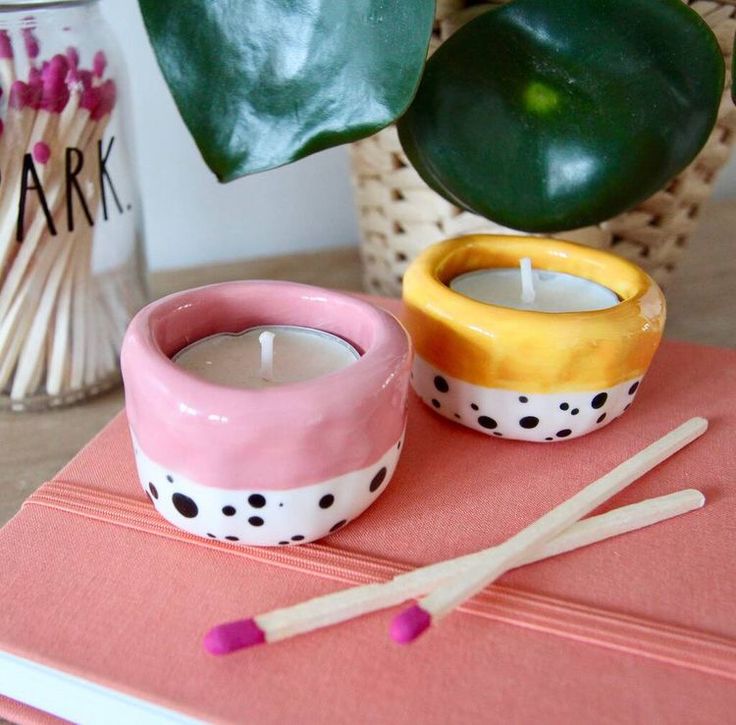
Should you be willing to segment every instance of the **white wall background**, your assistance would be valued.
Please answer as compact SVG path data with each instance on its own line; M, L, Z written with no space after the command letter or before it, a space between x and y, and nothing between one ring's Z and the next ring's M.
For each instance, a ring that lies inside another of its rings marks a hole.
M358 243L358 230L352 199L346 148L329 150L288 166L225 184L219 184L202 160L177 111L159 70L145 33L136 0L102 0L102 11L116 33L127 62L133 97L133 120L140 185L143 199L148 259L152 269L180 267ZM715 193L720 198L736 196L736 155L719 178Z

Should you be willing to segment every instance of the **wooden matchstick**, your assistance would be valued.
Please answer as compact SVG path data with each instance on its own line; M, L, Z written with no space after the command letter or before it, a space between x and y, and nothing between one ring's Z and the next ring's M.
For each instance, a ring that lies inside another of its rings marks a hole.
M228 623L214 627L205 637L204 648L212 654L224 654L266 642L271 643L345 621L372 612L387 608L424 594L462 574L475 569L496 546L485 550L427 566L399 575L386 582L349 588L251 618ZM525 565L651 525L702 507L705 499L699 491L688 489L623 507L576 523L547 543L527 553L516 565Z
M704 418L693 418L615 468L501 544L471 571L461 573L449 583L440 587L397 616L391 625L391 637L398 643L405 644L413 641L437 621L524 559L531 550L547 542L650 470L704 433L709 425Z

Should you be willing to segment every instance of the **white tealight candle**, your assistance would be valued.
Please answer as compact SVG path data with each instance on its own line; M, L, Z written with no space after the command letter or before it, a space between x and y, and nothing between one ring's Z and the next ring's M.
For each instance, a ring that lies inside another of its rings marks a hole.
M474 271L460 275L450 281L449 286L454 291L481 302L515 309L546 312L580 312L609 308L619 303L619 297L612 290L588 279L565 273L542 270L533 270L529 258L520 260L520 269L508 268L493 268Z
M282 325L272 325L251 328L240 333L224 333L213 335L193 343L182 350L173 359L177 364L209 382L230 387L258 389L305 381L337 371L355 362L359 357L358 351L343 339L323 331L310 328Z

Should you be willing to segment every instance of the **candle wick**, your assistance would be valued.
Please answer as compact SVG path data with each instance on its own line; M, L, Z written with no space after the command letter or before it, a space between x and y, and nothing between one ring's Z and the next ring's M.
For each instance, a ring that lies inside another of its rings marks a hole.
M259 341L261 349L261 357L260 374L261 378L267 381L273 381L274 343L275 333L267 330L260 333L259 337Z
M533 272L532 263L529 257L520 258L521 292L521 299L523 303L530 304L534 302L536 295L534 287Z

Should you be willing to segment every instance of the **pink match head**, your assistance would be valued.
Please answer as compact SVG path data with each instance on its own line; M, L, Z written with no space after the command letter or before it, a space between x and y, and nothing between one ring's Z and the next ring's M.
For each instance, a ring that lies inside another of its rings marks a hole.
M91 72L87 70L76 68L75 70L77 78L82 85L84 89L88 89L93 87L93 76Z
M65 56L61 55L55 55L42 70L42 79L43 93L41 105L44 110L60 113L66 105L70 94L66 79L69 68L69 63Z
M31 60L35 60L38 56L40 52L40 48L38 40L32 28L25 28L20 32L22 32L26 53Z
M79 65L79 61L80 59L78 50L73 46L67 47L66 56L72 68L77 68Z
M8 103L10 108L21 110L28 104L29 86L25 82L17 80L11 85Z
M6 30L0 30L0 59L9 59L13 58L13 54L12 45L10 38Z
M26 105L37 110L41 107L41 105L43 94L43 87L42 70L36 67L29 68L28 87L29 89L26 98Z
M100 103L100 96L101 98L100 88L89 86L84 86L83 89L80 101L80 107L86 109L92 117Z
M33 148L33 157L35 161L42 164L46 164L49 159L51 154L50 149L47 143L40 141L35 144Z
M98 88L99 94L99 101L97 105L91 113L93 120L99 120L112 111L115 105L117 93L116 85L114 81L108 79Z
M205 636L203 643L206 651L211 654L216 655L228 654L240 649L252 647L266 642L265 634L253 618L226 623L213 627Z
M107 64L107 59L105 54L102 50L95 52L93 59L93 72L96 77L101 78L104 74Z
M395 617L391 625L390 632L391 637L397 644L409 644L417 638L428 629L431 623L431 615L417 604L415 604Z

